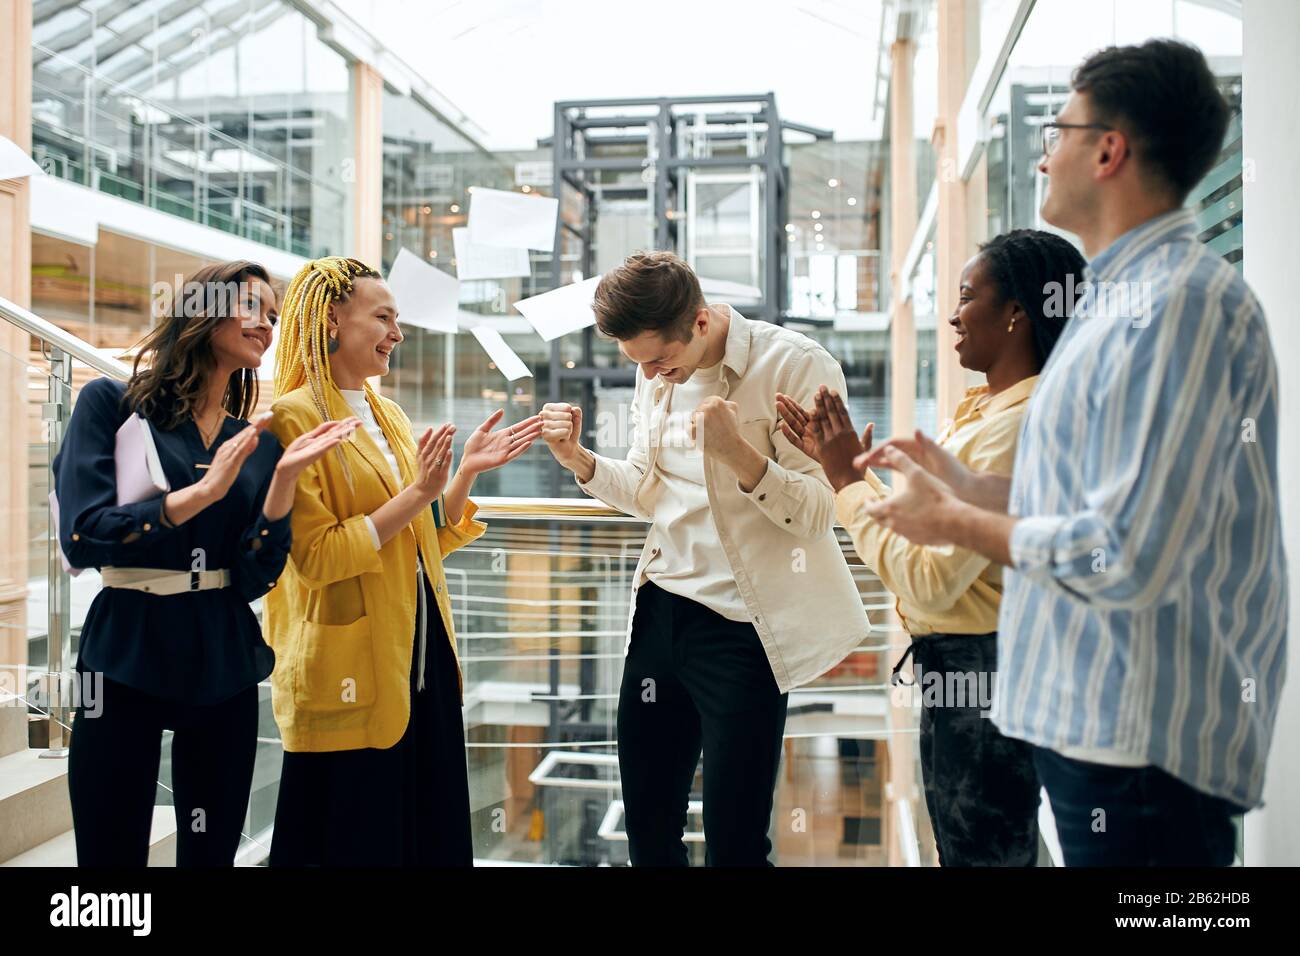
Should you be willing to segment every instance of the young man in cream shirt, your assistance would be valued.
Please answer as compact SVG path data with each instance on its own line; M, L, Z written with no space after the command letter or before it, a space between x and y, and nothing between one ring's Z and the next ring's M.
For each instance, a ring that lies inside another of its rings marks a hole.
M560 402L543 406L543 436L558 462L574 473L581 489L612 507L651 522L633 580L627 651L618 712L619 758L632 865L687 865L684 829L689 795L700 754L704 757L704 825L709 865L765 865L771 849L768 832L790 689L815 679L853 651L870 629L862 602L836 539L834 495L820 466L784 438L775 406L780 393L807 406L821 384L844 391L843 371L823 346L792 330L746 319L729 306L706 304L693 270L670 252L636 253L600 281L594 303L600 332L617 340L624 355L637 364L630 449L625 461L602 456L581 446L583 410Z

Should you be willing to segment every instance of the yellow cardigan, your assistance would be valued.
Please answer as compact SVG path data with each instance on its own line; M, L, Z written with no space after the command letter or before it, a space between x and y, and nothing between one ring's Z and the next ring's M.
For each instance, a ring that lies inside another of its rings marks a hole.
M467 500L463 517L455 526L437 528L431 507L376 551L364 518L400 491L387 459L367 432L359 428L342 447L352 471L352 488L333 450L303 472L298 482L291 518L292 548L284 573L264 599L264 630L277 658L272 678L272 707L287 752L317 752L390 747L400 739L409 721L411 668L417 609L417 546L454 652L455 638L442 557L482 535L487 525L473 519L478 506ZM271 429L284 446L322 422L305 385L274 402ZM331 415L337 420L353 415L340 392L328 386ZM393 418L411 425L397 404L379 396Z

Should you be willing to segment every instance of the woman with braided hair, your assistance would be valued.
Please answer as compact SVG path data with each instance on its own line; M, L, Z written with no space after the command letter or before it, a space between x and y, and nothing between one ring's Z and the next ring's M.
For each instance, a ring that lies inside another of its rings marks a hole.
M540 433L539 415L493 432L505 409L492 414L466 441L456 475L451 474L453 426L448 423L414 437L409 419L396 403L379 395L367 380L388 373L392 350L403 341L395 298L378 273L354 258L329 257L308 262L293 279L285 294L276 365L273 430L284 442L329 420L361 420L352 438L305 472L297 487L292 518L293 543L284 575L266 600L266 631L278 658L273 680L273 708L283 741L284 755L271 856L272 865L472 865L462 714L462 684L442 558L486 531L468 494L476 476L522 455Z
M274 586L290 551L290 512L299 475L345 438L349 427L341 422L306 431L284 447L265 431L267 416L251 416L257 402L257 371L279 315L269 272L257 263L241 260L204 266L159 303L158 324L142 339L129 382L98 378L82 387L52 472L59 505L59 541L68 561L78 568L99 567L103 585L86 614L76 665L78 685L93 689L77 706L67 770L79 866L145 866L148 862L164 730L171 731L171 776L178 866L233 866L249 801L257 748L258 684L272 672L273 659L250 605ZM117 438L133 415L149 434L168 488L138 501L124 500L118 485Z
M920 752L925 794L941 866L1034 866L1037 860L1039 787L1030 744L1003 736L988 717L996 668L996 629L1002 590L1001 567L976 553L959 548L920 546L872 521L862 506L891 493L867 466L873 426L858 438L841 397L823 387L807 411L784 396L777 396L786 436L822 463L836 494L837 518L851 535L857 553L896 597L898 615L912 639L895 668L891 683L902 684L900 671L911 656L921 700ZM905 448L913 458L962 465L948 473L1010 475L1021 422L1035 384L1081 293L1085 259L1066 239L1040 230L1014 230L988 241L961 272L957 307L948 321L956 333L956 351L962 367L985 375L986 384L968 389L953 418L935 442L920 434L887 443Z

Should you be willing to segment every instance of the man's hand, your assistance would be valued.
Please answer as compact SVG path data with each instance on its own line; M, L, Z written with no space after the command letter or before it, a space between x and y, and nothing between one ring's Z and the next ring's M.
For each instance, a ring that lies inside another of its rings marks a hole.
M951 487L919 465L896 446L884 445L872 453L882 467L896 470L906 478L905 488L879 500L866 502L863 506L866 514L879 524L920 545L942 545L952 543L956 517L963 505Z
M581 408L567 403L546 403L540 413L542 427L541 436L557 461L564 465L575 458L580 442L582 415Z
M718 396L711 396L703 401L692 414L690 422L690 436L705 453L722 461L736 474L742 489L747 493L757 486L766 472L768 459L744 439L739 430L738 406L735 402L727 401Z
M581 446L582 412L580 407L566 403L546 403L540 412L541 436L557 461L584 483L592 480L595 472L595 456Z
M868 467L886 467L882 457L886 449L896 449L949 487L959 499L982 509L1001 512L1006 512L1011 480L1006 476L971 470L951 453L918 429L912 437L895 437L856 459L855 466Z
M725 461L731 460L739 450L739 446L745 443L739 432L738 407L736 403L724 400L716 395L703 400L691 416L689 429L692 441L706 452Z

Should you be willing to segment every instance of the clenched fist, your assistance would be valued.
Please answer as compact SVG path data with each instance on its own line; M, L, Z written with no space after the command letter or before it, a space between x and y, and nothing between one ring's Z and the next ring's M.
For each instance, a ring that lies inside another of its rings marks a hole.
M725 400L718 396L712 396L703 400L691 416L690 431L692 440L707 453L728 462L732 460L741 445L746 444L740 434L737 403Z
M578 455L582 423L582 412L580 407L566 403L546 403L540 412L542 425L541 435L556 460L562 465L569 467Z

